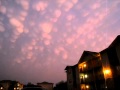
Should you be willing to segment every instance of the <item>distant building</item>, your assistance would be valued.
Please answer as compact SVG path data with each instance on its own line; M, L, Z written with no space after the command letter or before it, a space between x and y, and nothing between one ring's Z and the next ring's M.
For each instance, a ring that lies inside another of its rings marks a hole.
M77 90L120 90L120 34L110 45L109 47L105 49L100 52L98 52L84 51L78 63L74 66L68 66L65 68L67 75L68 90L76 90L76 86L78 87ZM80 72L73 72L74 70L78 70ZM72 72L72 74L69 73L70 69ZM71 80L71 85L70 83ZM75 67L77 68L74 68ZM78 80L80 81L77 81Z
M37 83L37 85L42 87L43 88L47 90L53 90L53 83L45 82L41 82L43 83Z
M0 90L21 90L23 88L23 84L19 83L21 82L15 81L7 80L4 80L0 81Z

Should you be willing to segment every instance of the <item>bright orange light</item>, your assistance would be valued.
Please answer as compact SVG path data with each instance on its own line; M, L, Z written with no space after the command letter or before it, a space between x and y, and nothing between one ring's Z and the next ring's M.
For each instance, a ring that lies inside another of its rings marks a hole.
M107 74L105 75L110 74L111 74L111 70L110 69L106 69L105 71L104 69L104 74Z

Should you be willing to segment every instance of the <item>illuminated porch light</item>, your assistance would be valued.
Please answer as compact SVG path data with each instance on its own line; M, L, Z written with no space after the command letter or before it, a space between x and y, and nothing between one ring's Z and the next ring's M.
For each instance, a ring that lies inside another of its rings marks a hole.
M89 85L86 85L87 90L89 87Z
M110 75L111 74L111 70L110 69L106 69L103 71L105 75Z
M82 65L85 67L86 67L86 64Z
M88 78L88 75L86 73L84 77L87 78Z
M1 90L4 88L2 87L0 87Z
M17 90L21 89L18 87L17 87Z

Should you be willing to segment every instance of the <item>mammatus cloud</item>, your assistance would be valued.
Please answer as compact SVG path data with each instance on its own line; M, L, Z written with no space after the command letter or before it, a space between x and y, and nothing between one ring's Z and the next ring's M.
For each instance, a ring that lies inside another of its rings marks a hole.
M37 11L44 11L47 7L48 6L47 2L43 1L41 1L37 2L34 6L33 4L33 8Z
M40 23L39 25L41 29L44 33L48 33L49 34L51 32L52 28L52 24L49 22L42 22L44 23Z
M19 33L21 33L25 30L23 30L24 26L22 23L23 22L21 22L15 18L10 18L10 22L12 26L13 25Z
M5 14L6 14L6 7L1 5L0 8L0 13Z
M73 65L77 63L81 55L84 50L96 51L100 51L106 48L114 39L120 32L119 27L119 19L120 13L119 7L120 1L116 0L117 1L94 1L96 0L89 1L83 0L85 1L79 0L56 0L52 2L48 0L17 0L13 1L1 0L0 3L0 55L1 61L0 65L3 69L4 66L4 72L0 67L0 71L2 71L1 77L3 78L19 80L23 82L29 82L29 80L32 82L41 82L45 80L56 83L62 80L66 80L66 78L64 70L67 65ZM55 76L57 78L51 78Z
M21 1L16 0L16 3L21 5L24 10L28 10L29 8L29 1L27 0L19 0Z

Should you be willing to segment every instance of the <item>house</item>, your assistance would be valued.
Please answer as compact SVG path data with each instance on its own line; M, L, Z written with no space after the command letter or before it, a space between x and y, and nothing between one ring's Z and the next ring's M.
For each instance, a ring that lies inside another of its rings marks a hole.
M43 88L47 90L53 90L53 83L45 82L41 82L43 83L37 83L37 85L42 87Z
M110 46L103 50L99 52L85 51L83 53L80 59L76 65L72 66L68 66L65 68L67 75L68 90L76 90L76 88L74 85L77 83L78 86L77 90L109 90L119 90L120 88L119 84L120 82L120 35L118 36L117 36L115 40L110 44ZM78 70L78 72L73 72L73 69ZM72 70L72 72L70 75L70 71L68 70ZM73 82L70 85L70 80ZM73 75L74 73L74 77ZM70 79L68 78L72 78ZM74 68L75 67L77 68ZM78 80L80 81L77 81Z

